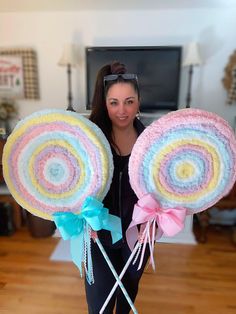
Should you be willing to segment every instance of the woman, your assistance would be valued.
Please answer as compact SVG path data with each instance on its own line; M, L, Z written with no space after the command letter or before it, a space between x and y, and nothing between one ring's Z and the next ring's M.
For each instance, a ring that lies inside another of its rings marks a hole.
M125 65L115 62L110 65L103 66L98 73L92 104L92 110L90 119L101 128L110 143L113 155L114 165L114 171L112 183L109 191L103 202L105 207L109 208L109 213L121 217L123 238L113 246L109 232L105 231L98 232L98 235L118 275L122 270L131 253L125 238L125 233L131 221L134 205L138 200L129 183L128 168L129 157L137 138L144 128L141 122L136 117L139 112L140 99L137 76L133 74L126 73ZM94 276L95 283L91 286L86 281L86 292L89 314L97 314L105 301L115 283L115 279L100 251L94 242L92 245L92 252ZM148 252L146 254L142 269L137 272L137 264L129 266L122 281L133 303L138 291L138 285L146 263L148 258ZM104 313L112 314L116 302L116 314L128 314L131 308L119 287L108 304Z

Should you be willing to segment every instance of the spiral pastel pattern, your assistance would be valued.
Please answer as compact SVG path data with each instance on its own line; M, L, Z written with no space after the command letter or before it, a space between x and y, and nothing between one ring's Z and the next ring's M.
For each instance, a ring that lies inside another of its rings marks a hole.
M132 151L129 163L129 173L131 186L139 198L148 193L154 194L157 199L161 204L163 208L178 207L184 207L188 210L188 214L199 212L204 210L213 205L231 190L236 179L236 140L235 135L232 129L224 119L213 113L197 109L184 109L169 113L154 122L149 126L145 130L139 137Z
M5 144L3 154L3 172L5 181L11 193L15 199L23 208L40 217L47 219L52 220L52 214L59 211L70 211L76 213L80 212L81 206L87 196L92 196L102 201L107 193L110 186L113 173L113 160L109 144L101 130L95 124L77 113L58 109L38 111L27 117L18 123Z

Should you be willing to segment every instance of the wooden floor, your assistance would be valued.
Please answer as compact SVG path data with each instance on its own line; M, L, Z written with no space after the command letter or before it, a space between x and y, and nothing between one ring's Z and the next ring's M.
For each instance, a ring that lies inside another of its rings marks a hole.
M190 245L168 244L157 244L155 256L157 267L156 274L150 268L146 271L142 279L138 298L136 304L138 312L144 314L236 314L236 250L230 239L228 230L212 230L209 235L207 244ZM35 239L30 236L27 229L23 229L8 237L0 237L0 314L82 314L87 313L83 281L79 276L77 269L72 263L64 262L51 262L49 258L59 240L57 238Z

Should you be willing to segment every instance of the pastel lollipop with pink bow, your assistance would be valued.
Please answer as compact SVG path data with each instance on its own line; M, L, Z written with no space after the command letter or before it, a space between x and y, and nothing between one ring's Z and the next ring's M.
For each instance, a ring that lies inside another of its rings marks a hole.
M234 132L227 122L219 116L213 113L197 109L182 109L168 114L153 122L139 137L132 151L129 164L130 183L139 200L134 209L132 221L126 233L129 246L133 250L135 243L139 240L139 251L142 244L144 253L145 245L149 243L151 255L151 261L154 267L153 252L154 244L162 235L173 236L183 229L186 215L197 213L211 207L231 190L236 179L236 141ZM140 232L136 226L141 225ZM140 266L143 261L141 256Z
M213 205L231 190L236 179L236 140L234 132L227 122L216 114L198 109L182 109L168 114L155 121L149 126L144 131L138 138L132 150L129 162L129 171L130 183L139 200L134 207L132 221L126 233L127 241L132 252L124 268L118 278L123 277L130 263L134 264L139 260L138 269L141 267L145 251L148 244L150 251L150 262L155 270L154 254L153 256L155 242L163 235L171 237L175 235L183 229L186 216L205 210ZM100 312L102 313L117 287L118 283L115 283Z
M182 109L165 115L147 127L137 140L132 150L129 162L129 175L132 188L139 199L134 208L132 221L126 232L127 241L132 253L119 277L121 279L131 262L136 263L139 259L138 270L142 264L145 250L148 244L150 250L150 262L155 269L154 254L153 256L155 242L164 235L170 237L175 235L183 229L186 216L205 210L213 205L231 190L236 179L236 139L233 130L225 120L213 113L197 109ZM106 300L100 313L102 313L118 284L116 283Z

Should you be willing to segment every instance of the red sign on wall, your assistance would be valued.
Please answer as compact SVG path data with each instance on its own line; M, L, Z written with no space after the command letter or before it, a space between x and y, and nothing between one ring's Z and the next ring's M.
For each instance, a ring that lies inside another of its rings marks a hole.
M23 72L23 68L22 59L20 56L0 56L0 97L6 97L23 98L24 94Z

